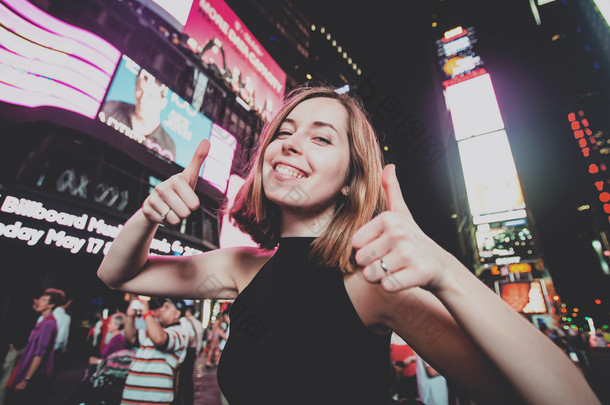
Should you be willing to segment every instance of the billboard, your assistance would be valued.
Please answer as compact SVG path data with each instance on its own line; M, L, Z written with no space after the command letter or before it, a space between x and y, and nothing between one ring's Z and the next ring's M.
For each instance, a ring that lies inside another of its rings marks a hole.
M471 138L458 142L458 147L471 214L474 218L485 215L525 209L525 203L508 139L505 130L491 133Z
M521 259L532 257L535 252L533 238L529 229L526 218L516 220L488 223L477 225L475 233L479 257L481 264L499 264L504 261L502 258L514 257Z
M123 227L122 223L93 210L79 208L75 205L68 205L51 200L43 200L8 191L3 193L0 197L0 241L10 241L32 247L46 247L74 255L88 255L102 257L106 254L117 234ZM158 255L193 255L202 253L201 246L196 246L189 242L175 237L159 228L151 244L151 253Z
M137 0L154 12L159 15L172 25L176 30L181 31L186 23L192 4L194 0Z
M504 128L504 124L497 101L490 76L487 72L446 87L445 93L446 103L450 111L456 139L461 140L469 137L483 134L499 130Z
M49 15L25 0L3 0L0 4L0 90L0 101L28 107L50 106L67 110L94 119L99 108L121 53L106 41L87 31L68 24Z
M526 314L543 314L548 312L547 299L547 293L543 279L514 282L495 282L496 291L506 303L507 302L515 311Z
M228 215L223 215L219 239L219 244L220 248L240 246L247 246L258 247L258 244L254 242L250 236L243 232L229 219ZM227 206L228 208L232 207L235 197L237 193L246 180L236 174L232 174L229 180L227 194Z
M202 170L201 176L222 193L226 193L233 160L237 144L236 138L230 133L216 124L213 124L210 139L210 149Z
M214 70L232 84L233 89L250 107L265 118L276 112L283 100L285 90L286 74L271 57L242 22L223 0L200 0L193 3L183 32L197 41L199 56L204 64Z
M120 62L98 116L99 120L171 161L186 167L190 161L194 150L202 139L209 139L212 123L208 118L193 108L184 100L127 56L123 56Z

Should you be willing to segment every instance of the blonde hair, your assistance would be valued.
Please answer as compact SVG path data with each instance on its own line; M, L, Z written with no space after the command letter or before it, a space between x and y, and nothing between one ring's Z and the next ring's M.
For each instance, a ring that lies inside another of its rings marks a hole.
M350 151L350 159L348 173L345 184L350 188L347 196L337 193L336 209L326 228L312 244L312 255L320 265L331 268L338 268L344 273L351 273L357 268L351 245L351 238L358 229L386 208L386 201L381 182L381 176L383 161L377 137L360 100L345 94L338 94L332 88L316 86L318 87L299 87L288 94L284 104L276 115L264 125L244 184L238 192L233 205L228 211L225 206L225 211L240 229L251 236L261 248L270 250L276 246L280 238L280 214L278 206L266 198L263 187L263 158L265 151L284 120L297 105L306 100L320 97L338 100L348 112L347 133Z

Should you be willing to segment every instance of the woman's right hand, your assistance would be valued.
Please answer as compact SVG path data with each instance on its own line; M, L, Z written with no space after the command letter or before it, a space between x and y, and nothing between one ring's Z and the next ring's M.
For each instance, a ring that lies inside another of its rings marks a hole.
M189 165L180 173L174 175L165 181L156 186L152 193L146 199L142 206L142 212L148 221L155 223L169 225L177 225L181 220L190 216L191 212L199 207L200 203L199 199L194 191L199 176L199 172L204 161L208 154L210 147L210 142L206 140L202 140L198 146Z

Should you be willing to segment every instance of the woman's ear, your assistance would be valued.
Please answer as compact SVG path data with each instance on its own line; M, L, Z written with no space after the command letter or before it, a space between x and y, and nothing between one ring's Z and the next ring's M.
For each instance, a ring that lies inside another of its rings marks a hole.
M350 191L350 187L346 185L341 188L341 194L342 194L346 197L348 196Z

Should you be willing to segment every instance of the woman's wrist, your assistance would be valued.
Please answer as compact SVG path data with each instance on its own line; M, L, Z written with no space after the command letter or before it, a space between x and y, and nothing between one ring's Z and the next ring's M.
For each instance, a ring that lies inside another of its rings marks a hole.
M155 315L154 314L152 310L150 310L148 311L142 315L142 318L145 319L149 316Z

